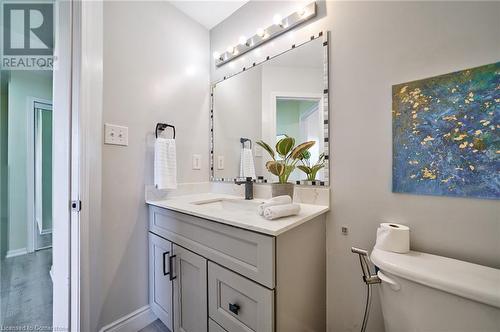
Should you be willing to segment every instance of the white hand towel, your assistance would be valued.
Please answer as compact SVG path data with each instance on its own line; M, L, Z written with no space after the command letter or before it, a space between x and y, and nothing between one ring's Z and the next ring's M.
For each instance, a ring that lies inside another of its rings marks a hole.
M154 182L157 189L177 189L176 159L176 147L174 139L157 138L154 147Z
M240 177L243 178L249 177L256 178L255 172L255 168L252 150L248 148L243 148L242 150L241 148L240 165Z
M258 206L258 214L262 216L263 216L264 212L264 211L267 207L279 205L291 204L292 200L290 196L286 195L281 195L283 196L277 196L270 199L263 203Z
M278 205L267 207L264 211L264 218L269 219L267 220L272 220L293 215L297 215L300 211L300 205L298 204L287 204L285 205Z

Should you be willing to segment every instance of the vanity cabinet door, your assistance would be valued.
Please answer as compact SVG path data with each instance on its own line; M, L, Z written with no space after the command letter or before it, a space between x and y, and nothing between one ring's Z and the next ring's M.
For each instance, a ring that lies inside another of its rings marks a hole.
M173 245L174 261L174 269L173 273L174 283L174 332L207 332L208 321L207 306L207 260L200 256L175 244Z
M172 282L170 278L169 258L172 253L172 243L152 233L149 233L149 288L150 306L157 317L172 331L173 319L173 305Z

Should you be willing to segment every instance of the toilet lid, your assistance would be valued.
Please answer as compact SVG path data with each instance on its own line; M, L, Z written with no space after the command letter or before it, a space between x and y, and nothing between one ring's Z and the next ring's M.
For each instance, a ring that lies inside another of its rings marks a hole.
M396 276L473 300L500 308L500 269L496 269L480 265L435 255L413 251L406 254L396 253L374 249L370 256L372 262L379 268Z

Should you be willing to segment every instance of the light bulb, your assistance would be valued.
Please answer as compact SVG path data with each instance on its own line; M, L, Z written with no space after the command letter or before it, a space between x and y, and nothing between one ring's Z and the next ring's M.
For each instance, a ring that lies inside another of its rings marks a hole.
M279 14L275 14L273 18L273 23L276 25L282 26L282 16Z
M228 53L233 53L234 51L234 47L232 46L228 46L226 50Z
M296 12L299 16L303 16L305 13L305 8L300 8L296 10Z
M239 44L242 45L246 45L248 46L247 42L247 38L244 36L240 36L239 39Z
M256 34L260 37L262 38L265 34L265 33L264 29L260 28L258 28Z
M217 51L213 53L213 56L215 60L220 59L220 56L221 58L219 51L218 53Z

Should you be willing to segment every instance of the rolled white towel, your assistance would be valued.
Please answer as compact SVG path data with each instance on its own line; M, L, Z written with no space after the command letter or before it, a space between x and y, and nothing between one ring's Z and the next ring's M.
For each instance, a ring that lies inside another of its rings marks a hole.
M278 205L267 207L264 211L264 218L271 220L289 216L293 215L297 215L300 211L300 205L298 204L287 204L283 205Z
M263 203L258 206L258 215L263 216L265 208L272 206L288 204L292 204L292 200L290 196L286 195L280 195L282 196L277 196L270 199Z

